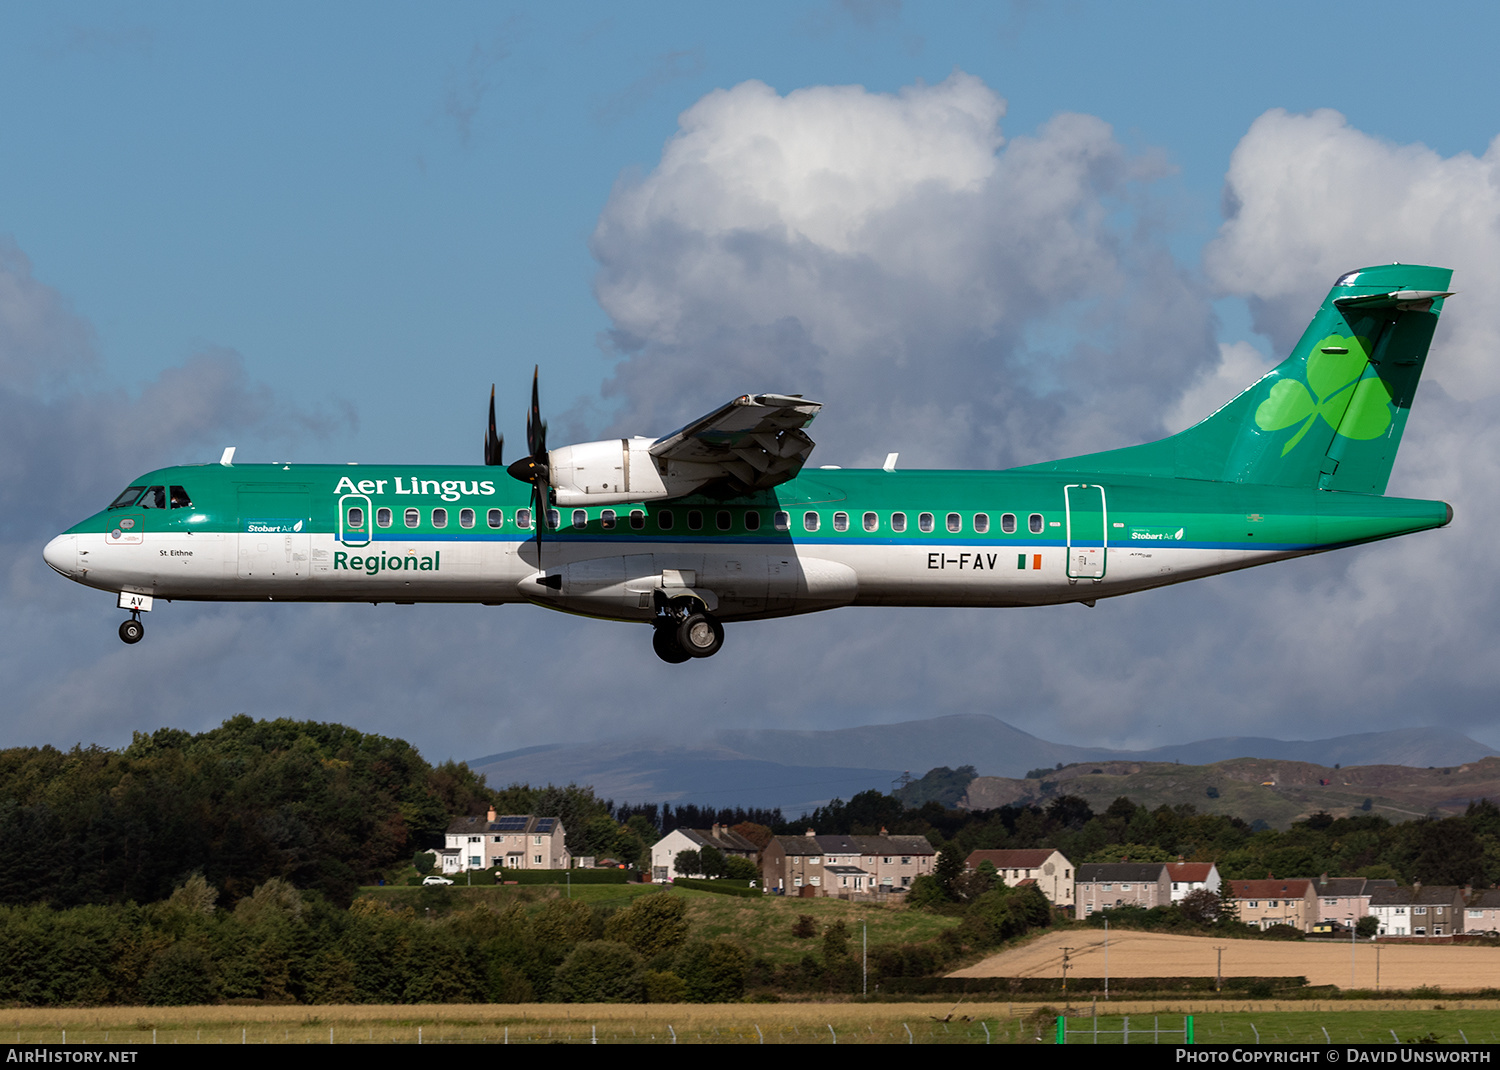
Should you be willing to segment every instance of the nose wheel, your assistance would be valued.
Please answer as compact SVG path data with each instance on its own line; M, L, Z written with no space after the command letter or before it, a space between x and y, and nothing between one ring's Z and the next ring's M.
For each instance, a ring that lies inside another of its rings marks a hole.
M144 626L139 617L138 612L133 612L131 618L121 623L119 630L119 635L122 641L131 645L139 642L144 637Z

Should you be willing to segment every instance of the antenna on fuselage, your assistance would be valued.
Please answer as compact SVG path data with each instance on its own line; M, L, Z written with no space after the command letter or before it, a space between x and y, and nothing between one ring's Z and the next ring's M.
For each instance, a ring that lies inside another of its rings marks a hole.
M237 447L231 446L225 448L223 452L219 463L223 466L228 467L232 466L234 455Z
M893 452L888 454L882 469L887 472L894 472L896 469L896 465L899 453Z

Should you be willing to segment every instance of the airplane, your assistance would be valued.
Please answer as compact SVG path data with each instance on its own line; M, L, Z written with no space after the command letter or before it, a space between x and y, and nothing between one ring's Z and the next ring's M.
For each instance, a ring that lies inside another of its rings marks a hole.
M651 624L655 654L674 665L717 653L726 624L853 606L1025 606L1082 603L1448 525L1454 513L1448 503L1383 496L1452 273L1437 267L1389 263L1340 275L1288 359L1194 427L1155 442L999 471L897 471L893 453L882 469L807 468L814 443L805 430L822 406L797 395L744 395L667 436L613 439L548 449L534 372L525 457L503 468L492 386L483 466L236 464L230 447L218 463L177 466L142 474L105 508L48 542L44 560L64 577L117 595L123 641L138 643L155 600L530 604L592 617Z

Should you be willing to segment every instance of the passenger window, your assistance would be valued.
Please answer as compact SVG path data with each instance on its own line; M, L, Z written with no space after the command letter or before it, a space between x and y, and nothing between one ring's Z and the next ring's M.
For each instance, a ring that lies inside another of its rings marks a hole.
M141 508L155 508L162 509L166 508L166 492L164 486L152 486L146 492L139 504Z
M609 509L604 509L601 513L601 525L604 530L613 530L616 525L616 511Z
M878 520L878 514L874 512L866 512L863 516L863 526L865 531L872 532L878 530L879 521Z
M586 527L588 520L588 515L586 509L575 509L572 513L572 526L575 528L582 528Z
M404 512L404 520L405 526L409 529L413 529L419 526L420 520L419 510L415 508L407 508Z
M183 508L192 508L192 502L186 490L181 486L174 485L170 487L170 507L174 509Z
M1015 515L1010 513L1004 513L1001 519L1001 528L1004 533L1009 534L1015 533L1017 527Z
M469 508L465 508L460 511L460 524L464 529L473 528L475 524L475 513L473 509Z
M961 515L957 513L948 513L946 519L946 526L949 533L959 533L962 529L962 522Z
M790 525L790 517L788 512L782 511L776 511L772 520L775 531L785 532L789 531Z
M387 528L391 527L393 520L392 509L383 507L378 509L376 518L378 526L382 528Z
M905 512L897 512L892 514L891 525L893 532L900 533L904 533L907 526L907 518Z
M1031 533L1036 534L1042 533L1044 526L1043 518L1042 514L1034 514L1029 515L1029 529Z
M448 522L448 514L446 508L433 508L431 516L433 527L438 529L445 528Z
M755 510L747 510L744 514L743 518L744 526L747 531L757 531L761 524L761 514Z
M657 516L658 522L658 526L660 530L671 530L674 525L674 517L673 512L669 509L663 509L658 512Z
M502 526L503 520L503 515L502 510L496 508L488 509L487 518L487 523L489 528L494 529L498 529Z
M727 510L721 510L716 513L716 527L722 531L728 531L731 527L731 513Z
M934 519L933 514L924 512L919 515L919 530L924 533L931 533L934 529Z
M818 513L814 511L809 511L804 514L804 527L807 532L815 532L819 530L820 522L820 517Z
M645 525L645 513L641 510L632 510L630 514L630 525L633 530L643 530Z
M529 530L532 526L532 511L528 508L517 509L515 517L516 523L519 528Z
M697 510L690 510L687 515L687 525L689 529L694 531L701 530L703 526L703 517L701 511Z
M145 488L142 484L129 487L118 496L107 508L112 509L124 508L133 505L140 497Z
M362 507L350 507L347 511L347 527L354 530L359 530L363 528L364 522L364 515Z
M560 527L560 512L556 509L547 509L545 516L548 529L555 531Z
M847 532L849 525L849 518L847 513L843 512L836 512L833 519L834 529L839 532Z
M989 530L989 518L987 514L983 513L979 513L974 516L973 520L974 532L981 534L986 534Z

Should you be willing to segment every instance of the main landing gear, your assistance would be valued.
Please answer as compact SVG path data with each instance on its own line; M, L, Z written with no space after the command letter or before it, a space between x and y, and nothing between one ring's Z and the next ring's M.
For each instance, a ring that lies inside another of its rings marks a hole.
M120 625L119 632L120 638L127 644L136 644L144 637L144 625L140 619L138 610L133 610L131 618L125 621Z
M722 624L705 610L700 602L688 598L670 602L658 596L658 615L654 623L653 650L662 660L676 665L692 658L707 658L718 652L723 645L724 631Z

